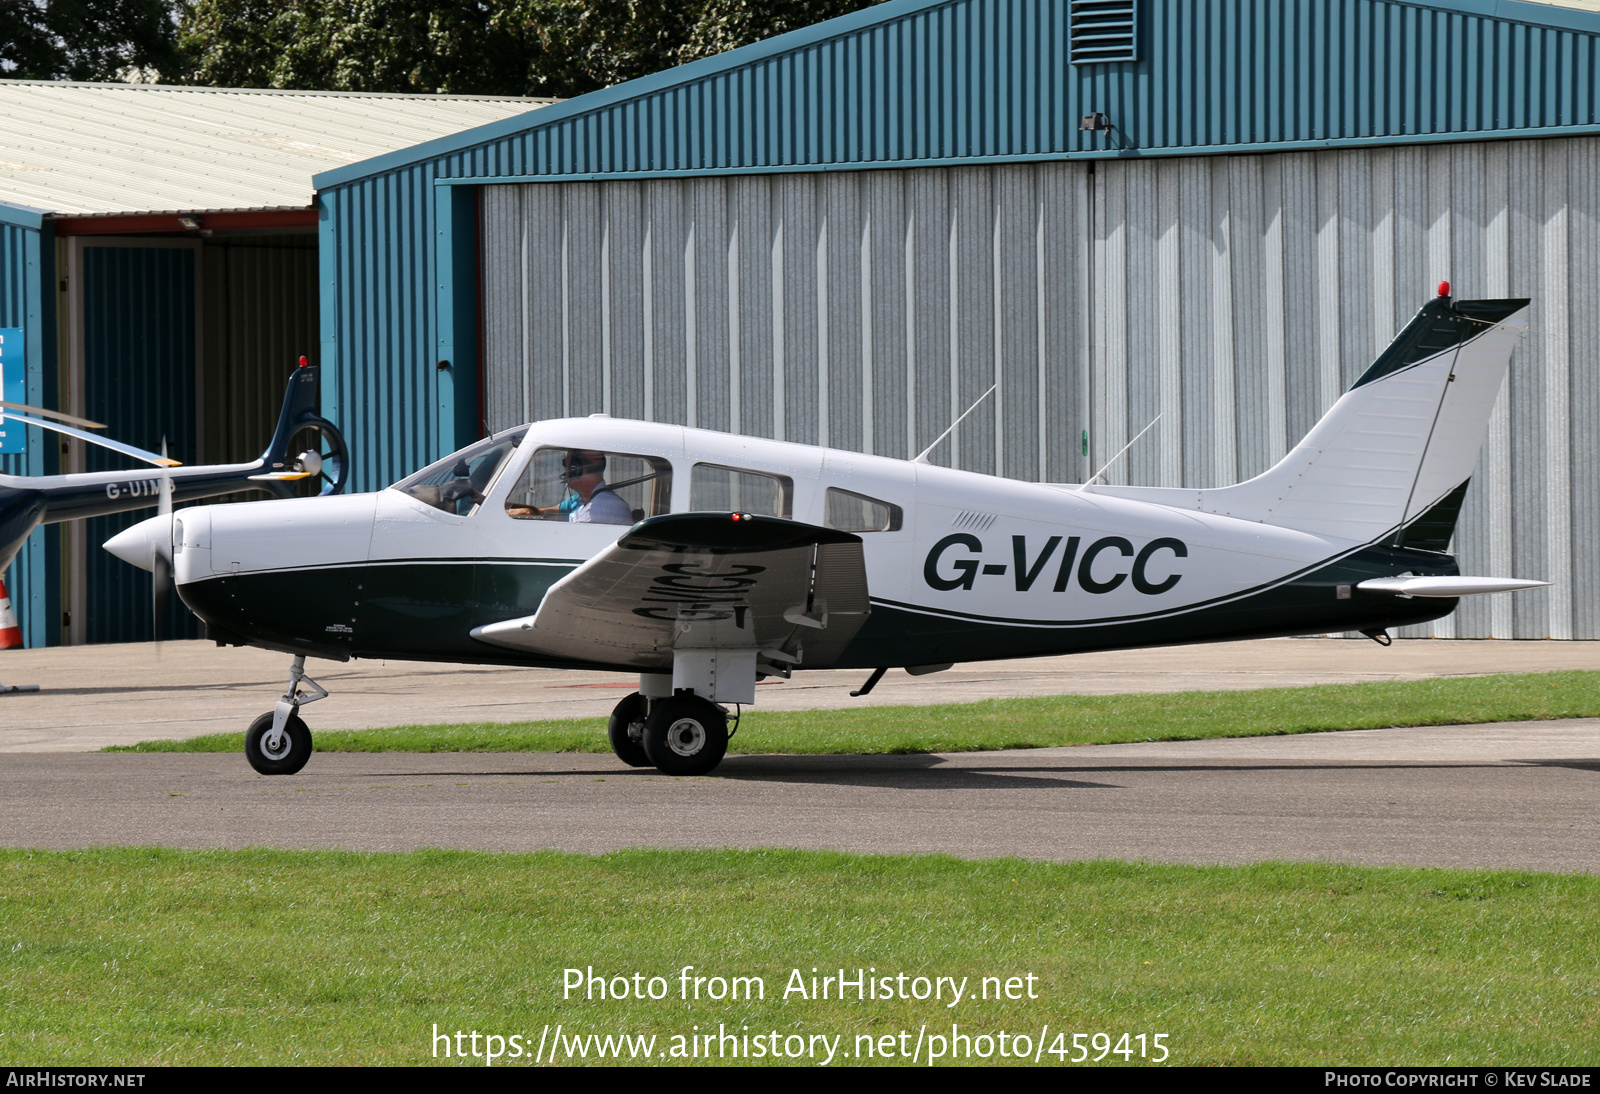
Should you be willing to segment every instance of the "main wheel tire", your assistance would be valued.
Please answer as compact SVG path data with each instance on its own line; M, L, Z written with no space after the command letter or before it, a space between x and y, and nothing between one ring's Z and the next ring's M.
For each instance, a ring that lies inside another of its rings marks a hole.
M725 755L728 742L727 717L720 707L698 697L684 696L657 701L645 723L644 749L650 761L665 774L684 776L704 775L715 769Z
M651 763L643 744L643 736L648 704L642 695L636 692L622 699L611 713L608 725L608 738L615 755L624 763L633 767L649 767Z
M296 773L305 766L312 752L312 734L298 714L291 715L286 722L279 750L270 753L264 744L273 726L274 712L268 712L254 720L247 731L245 742L246 758L254 770L263 775L288 775Z

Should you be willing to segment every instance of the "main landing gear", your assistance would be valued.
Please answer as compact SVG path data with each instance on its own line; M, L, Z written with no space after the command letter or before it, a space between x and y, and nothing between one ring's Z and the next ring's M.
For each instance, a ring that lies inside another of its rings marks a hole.
M297 712L300 706L327 697L329 693L304 673L305 658L302 654L294 659L286 692L273 711L265 713L252 722L246 734L245 752L248 762L259 773L265 775L286 775L296 773L304 767L312 752L312 734ZM311 691L302 691L301 684L307 685Z
M714 770L726 754L729 738L727 711L720 705L686 691L666 697L650 699L639 693L630 694L617 705L610 718L608 734L613 751L621 761L635 767L654 766L664 774L679 776L702 776Z

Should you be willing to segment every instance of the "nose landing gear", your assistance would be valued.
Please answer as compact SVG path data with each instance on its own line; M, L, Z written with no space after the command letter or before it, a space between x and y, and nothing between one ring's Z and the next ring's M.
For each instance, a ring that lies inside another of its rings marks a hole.
M247 760L258 773L265 775L288 775L300 771L309 759L313 748L310 730L298 715L299 706L327 697L329 693L304 673L305 658L302 654L294 659L286 692L273 711L265 713L253 721L246 734L245 751ZM301 690L302 683L311 690Z

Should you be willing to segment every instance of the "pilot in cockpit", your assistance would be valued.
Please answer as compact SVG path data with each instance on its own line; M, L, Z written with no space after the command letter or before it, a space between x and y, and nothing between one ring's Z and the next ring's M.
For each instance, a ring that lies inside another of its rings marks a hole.
M604 482L606 459L605 453L592 450L570 450L565 454L562 476L563 483L577 496L555 507L507 506L508 515L521 518L540 517L547 519L560 519L564 511L567 522L630 525L635 522L635 515L626 501ZM576 507L570 505L575 499Z

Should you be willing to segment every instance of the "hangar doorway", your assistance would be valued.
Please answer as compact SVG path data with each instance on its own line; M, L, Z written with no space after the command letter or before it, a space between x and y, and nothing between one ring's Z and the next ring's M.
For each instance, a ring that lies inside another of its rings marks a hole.
M107 424L107 435L155 451L165 440L173 457L187 464L244 461L258 456L271 434L287 378L302 354L317 362L316 237L312 230L214 232L206 236L72 236L61 241L64 305L58 312L69 326L60 390L70 412ZM151 514L139 511L72 522L62 540L62 642L138 642L154 636L150 575L121 563L101 549L100 543ZM66 471L88 471L127 467L126 460L93 446L71 441L60 449ZM198 621L173 597L163 631L174 639L199 637Z

